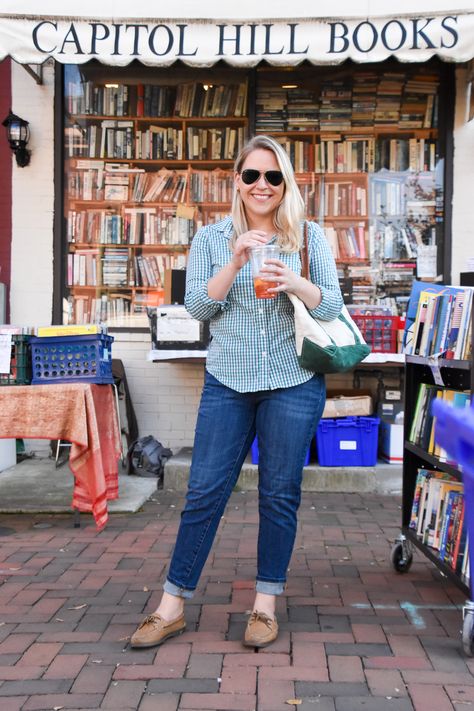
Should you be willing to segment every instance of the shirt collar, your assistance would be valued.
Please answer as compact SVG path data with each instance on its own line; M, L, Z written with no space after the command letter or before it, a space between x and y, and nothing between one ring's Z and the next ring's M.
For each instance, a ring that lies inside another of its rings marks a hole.
M215 228L224 234L227 239L230 239L233 233L233 227L232 218L230 215L215 224Z

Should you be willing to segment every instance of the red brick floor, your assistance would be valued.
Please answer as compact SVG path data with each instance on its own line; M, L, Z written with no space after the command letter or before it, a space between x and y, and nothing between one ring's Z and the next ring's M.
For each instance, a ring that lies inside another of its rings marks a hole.
M233 494L196 596L187 606L188 632L156 649L131 651L127 640L144 614L155 608L178 525L182 494L161 491L137 514L112 516L104 532L97 533L89 516L83 516L81 529L73 529L70 516L0 516L0 710L99 709L154 711L289 711L441 711L474 707L474 660L464 657L460 640L464 596L417 552L410 573L400 576L390 567L390 548L400 529L400 500L373 495L304 493L301 507L299 533L290 568L286 593L278 600L279 638L271 647L256 652L241 645L247 610L252 606L257 528L256 492Z

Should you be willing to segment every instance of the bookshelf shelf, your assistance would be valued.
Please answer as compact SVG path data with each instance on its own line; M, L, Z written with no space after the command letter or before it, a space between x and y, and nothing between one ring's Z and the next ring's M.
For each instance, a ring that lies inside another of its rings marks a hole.
M468 596L470 595L469 584L464 578L459 576L446 564L439 558L436 551L425 544L424 544L412 530L406 527L402 527L402 532L411 543L417 548L449 579L465 594Z
M161 202L149 201L145 202L135 201L119 201L85 200L78 198L71 198L69 202L72 205L82 206L86 208L101 208L109 210L118 210L121 206L130 207L149 207L153 208L158 207L172 207L176 208L179 203L168 201ZM207 202L196 202L192 203L192 207L198 208L213 207L228 207L228 202L219 201Z
M85 159L91 161L126 164L132 163L137 165L150 166L161 166L180 167L184 168L191 167L199 168L203 166L210 166L214 168L218 168L224 166L233 166L234 161L225 159L211 159L207 160L191 159L163 159L121 158L103 158L93 157Z
M437 457L428 453L420 447L410 442L405 442L405 448L413 454L427 463L431 466L443 471L457 479L461 479L461 475L454 465L442 461Z
M273 131L274 136L287 136L293 138L309 138L313 137L318 138L323 137L324 139L335 140L336 137L343 137L348 136L362 139L380 135L395 135L412 136L416 138L436 138L438 134L438 130L434 128L421 129L413 128L401 128L395 125L387 127L362 126L355 128L351 128L339 130L335 129L331 130L326 129L322 130L305 130L283 131ZM267 131L257 128L256 133L265 134Z
M466 371L470 373L472 366L470 361L464 360L454 360L438 358L438 364L440 368L445 368L455 370ZM430 367L430 360L423 356L411 355L406 355L406 363Z
M82 291L104 291L117 293L121 292L121 288L126 288L127 292L155 292L158 287L149 286L145 287L141 286L136 286L120 287L116 286L96 285L76 285L74 286L70 286L69 289L74 292L80 293Z
M105 115L83 114L69 115L70 121L82 121L86 120L95 122L99 121L123 121L144 122L150 122L168 124L174 124L179 123L185 125L192 123L199 124L221 124L228 125L229 123L242 124L246 125L247 117L225 116L217 116L213 117L209 116L204 117L198 116L191 117L169 116L156 116L152 117L148 116L124 115Z
M366 215L359 215L357 214L353 215L349 214L345 215L326 215L323 222L346 222L350 221L359 222L363 221L367 223L368 219Z
M118 249L122 248L148 250L159 252L161 251L166 252L172 251L181 252L187 251L190 247L190 245L156 244L138 244L122 243L118 244L108 243L75 243L69 245L70 250L86 250L92 248L101 249L105 248L110 249Z

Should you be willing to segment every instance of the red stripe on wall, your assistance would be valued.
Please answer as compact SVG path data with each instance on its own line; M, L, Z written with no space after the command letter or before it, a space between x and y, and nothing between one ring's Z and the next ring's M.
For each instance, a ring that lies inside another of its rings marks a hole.
M0 125L0 282L7 284L7 323L9 319L9 291L11 275L11 252L12 230L12 154L6 136L4 127ZM5 59L0 64L0 124L8 114L11 107L12 98L11 89L11 59Z

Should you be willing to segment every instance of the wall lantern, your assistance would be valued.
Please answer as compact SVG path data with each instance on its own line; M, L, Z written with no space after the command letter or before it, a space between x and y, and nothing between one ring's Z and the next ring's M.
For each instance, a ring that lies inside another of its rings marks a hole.
M30 135L29 126L29 122L17 116L10 110L9 114L1 124L6 127L7 139L11 148L15 155L18 167L24 167L29 164L31 152L26 147L28 143Z

